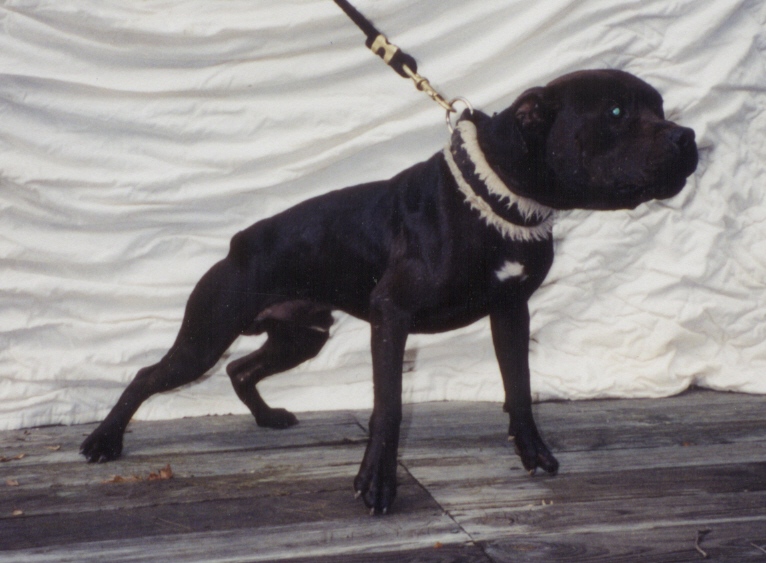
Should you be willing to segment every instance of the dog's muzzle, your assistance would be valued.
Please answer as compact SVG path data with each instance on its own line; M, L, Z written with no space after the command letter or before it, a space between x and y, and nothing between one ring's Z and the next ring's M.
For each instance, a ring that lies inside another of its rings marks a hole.
M676 126L669 133L669 138L673 146L677 151L680 166L679 173L684 179L691 175L696 169L698 162L698 155L697 146L695 140L695 133L692 129L684 127Z

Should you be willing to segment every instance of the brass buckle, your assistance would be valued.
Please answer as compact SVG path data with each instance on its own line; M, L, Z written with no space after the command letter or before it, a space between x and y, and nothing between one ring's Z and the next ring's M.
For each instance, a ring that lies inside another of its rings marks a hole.
M393 58L395 54L399 51L398 47L390 43L386 37L382 34L379 34L370 46L370 50L382 58L386 64L390 64L390 62Z

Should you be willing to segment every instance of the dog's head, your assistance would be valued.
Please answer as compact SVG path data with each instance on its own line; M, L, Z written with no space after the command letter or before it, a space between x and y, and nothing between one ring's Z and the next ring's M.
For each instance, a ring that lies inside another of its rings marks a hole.
M482 145L491 163L508 178L520 194L553 208L621 209L632 208L647 200L668 198L678 194L697 165L698 157L694 131L664 119L662 96L647 83L628 73L614 70L588 70L565 75L545 86L531 89L522 94L510 108L494 116L481 133Z

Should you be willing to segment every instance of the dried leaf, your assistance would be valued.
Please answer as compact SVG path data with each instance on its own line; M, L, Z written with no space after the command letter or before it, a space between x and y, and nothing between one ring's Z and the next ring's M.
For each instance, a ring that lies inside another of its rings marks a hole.
M25 513L21 510L17 509L18 510L14 510L12 513L13 516L21 516Z
M6 485L9 486L15 487L20 485L18 480L13 479L9 479L6 481Z
M436 543L435 541L434 547L435 549L439 549L443 547L443 545L442 543L437 541Z
M24 459L26 456L26 454L22 453L13 457L7 458L9 457L0 457L0 462L7 462Z
M155 472L151 472L145 479L138 475L133 475L128 477L124 477L119 475L114 475L109 479L101 482L104 484L123 483L131 483L140 482L145 480L148 481L167 480L173 478L173 472L169 463L165 467Z
M61 449L61 445L56 445L54 446L46 446L46 449L52 451L58 451Z
M140 476L134 475L128 477L124 477L120 475L114 475L109 479L101 482L104 484L121 483L128 483L139 482L143 479Z
M148 477L148 481L161 480L167 480L173 478L173 472L169 463L164 468L160 469L157 473L150 473Z

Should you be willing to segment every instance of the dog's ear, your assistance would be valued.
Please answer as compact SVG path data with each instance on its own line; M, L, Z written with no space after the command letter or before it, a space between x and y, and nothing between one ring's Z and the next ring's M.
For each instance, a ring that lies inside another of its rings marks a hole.
M547 98L547 90L543 87L536 87L526 91L509 107L492 118L492 133L495 138L501 141L506 145L515 147L525 153L529 151L532 146L537 146L539 142L545 138L554 118L555 112Z
M546 89L543 87L535 87L524 92L507 111L508 111L522 131L526 133L543 133L549 128L552 121L554 112L549 101L546 96Z

